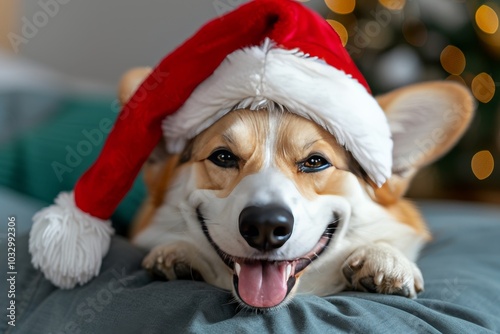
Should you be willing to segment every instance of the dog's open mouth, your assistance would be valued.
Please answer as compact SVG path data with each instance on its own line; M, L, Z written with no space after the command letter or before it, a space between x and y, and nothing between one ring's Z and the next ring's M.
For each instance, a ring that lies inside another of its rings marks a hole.
M262 309L275 307L284 301L295 285L297 279L304 270L308 266L321 255L321 254L328 246L338 225L338 219L336 219L328 226L318 242L311 251L303 256L292 260L270 261L263 259L254 259L235 257L221 250L218 245L214 242L210 235L204 219L199 210L197 210L198 218L204 233L210 243L227 266L233 270L233 280L234 288L241 300L250 307Z

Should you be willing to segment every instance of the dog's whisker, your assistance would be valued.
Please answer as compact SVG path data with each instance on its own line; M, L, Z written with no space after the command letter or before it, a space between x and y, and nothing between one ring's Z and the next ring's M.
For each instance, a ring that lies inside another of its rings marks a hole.
M236 304L236 309L237 311L242 309L244 305L241 304L241 303L236 297L232 296L232 298L229 298L228 302L221 304L223 305L227 305L227 306L231 305Z

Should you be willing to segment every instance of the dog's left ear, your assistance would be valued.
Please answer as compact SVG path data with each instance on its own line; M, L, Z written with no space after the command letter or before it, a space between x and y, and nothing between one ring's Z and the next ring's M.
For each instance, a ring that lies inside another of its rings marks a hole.
M125 73L122 77L120 81L118 94L120 102L122 106L126 104L136 91L145 79L150 75L152 71L152 67L138 67L130 70Z
M387 204L397 201L406 191L412 178L419 169L431 163L446 153L461 137L470 123L475 107L475 103L470 92L465 86L450 82L430 82L402 88L376 98L378 102L387 115L394 143L393 152L393 174L383 187L376 189L373 195L375 200L383 204Z

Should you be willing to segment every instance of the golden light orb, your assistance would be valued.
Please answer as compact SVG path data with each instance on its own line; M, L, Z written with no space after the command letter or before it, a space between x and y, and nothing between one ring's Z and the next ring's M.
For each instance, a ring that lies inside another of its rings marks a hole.
M339 14L348 14L354 11L354 9L356 5L356 0L325 0L325 3L332 12Z
M494 169L494 159L491 153L487 150L483 150L476 153L473 157L471 161L471 167L473 172L477 179L483 180L489 177L492 173Z
M397 11L399 11L403 9L406 4L406 0L379 0L379 3L385 7L390 10Z
M473 94L476 98L478 100L483 103L487 103L494 97L496 89L495 83L492 78L489 74L483 72L479 74L472 80L471 87Z
M498 30L499 24L499 19L497 14L494 9L489 6L485 4L480 6L477 10L475 14L475 18L477 26L484 32L488 34L494 34Z
M415 20L408 20L404 22L402 29L404 37L408 43L412 45L417 47L421 47L425 45L427 41L428 37L428 32L426 27L421 21Z
M467 86L465 80L460 76L455 75L451 75L447 77L446 80L451 81L453 81L465 85L463 86Z
M444 69L449 73L453 75L460 75L464 71L466 64L466 59L464 53L457 47L452 45L448 45L442 50L440 57L441 64Z
M339 35L343 45L344 47L347 43L348 39L348 32L344 25L341 23L335 20L327 19L327 21L333 28L337 33Z

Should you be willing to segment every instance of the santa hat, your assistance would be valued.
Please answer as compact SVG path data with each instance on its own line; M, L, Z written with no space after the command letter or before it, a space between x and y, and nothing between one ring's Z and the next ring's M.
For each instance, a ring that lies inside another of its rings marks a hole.
M342 45L339 37L325 20L299 3L291 0L255 0L205 25L192 37L161 61L123 108L96 162L79 180L73 192L60 194L53 205L35 214L29 246L34 266L41 269L47 278L62 289L85 283L98 274L103 256L107 253L113 231L109 218L132 185L143 164L164 135L168 150L173 153L181 151L187 140L195 136L235 108L261 109L273 105L283 106L288 111L312 120L334 135L340 144L350 152L374 183L380 186L390 177L392 160L392 140L385 115L373 97L365 80Z

